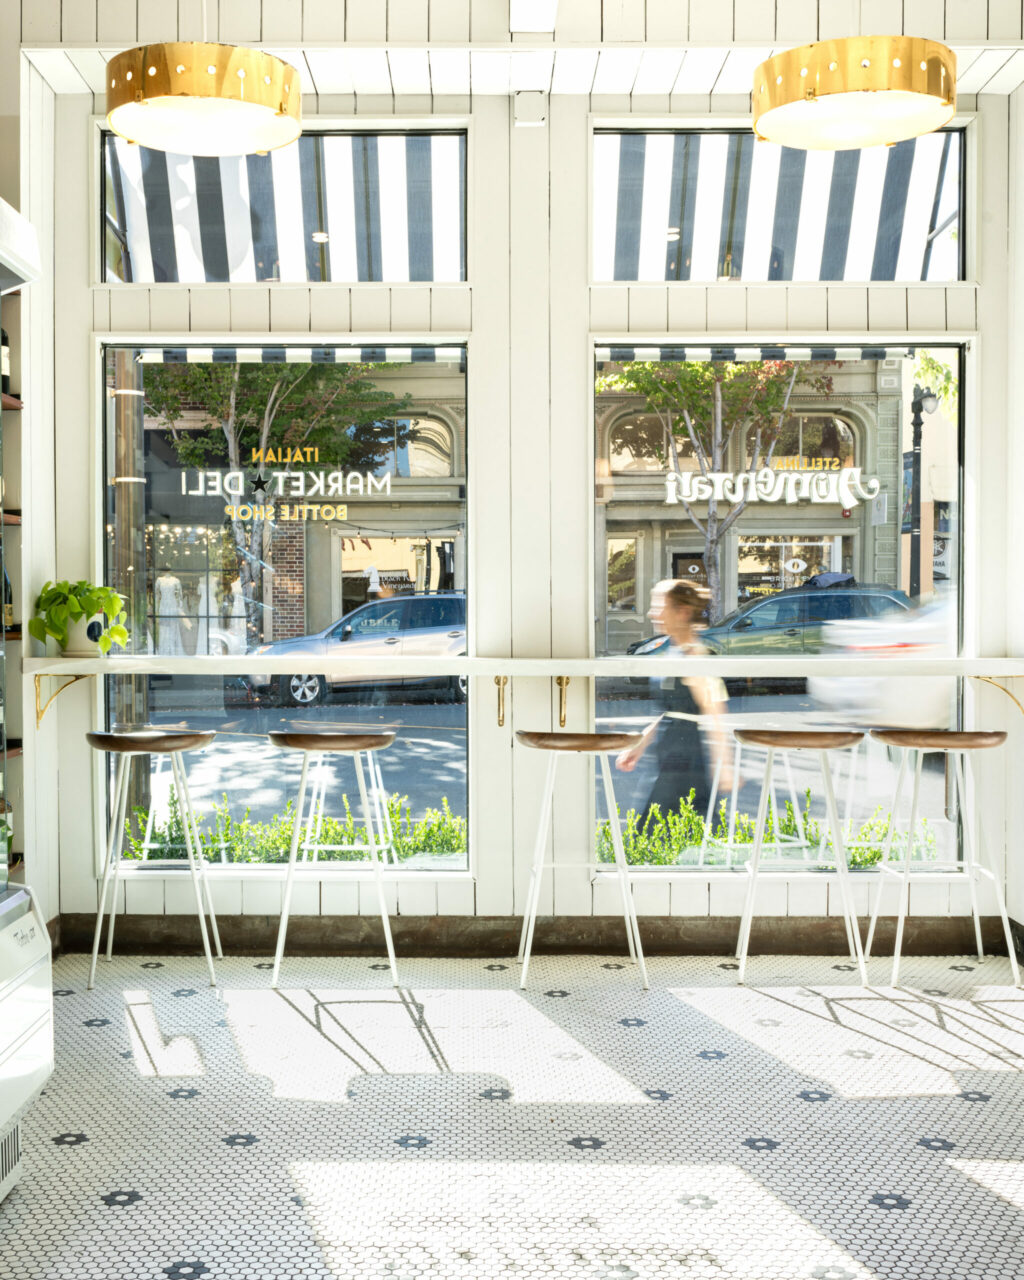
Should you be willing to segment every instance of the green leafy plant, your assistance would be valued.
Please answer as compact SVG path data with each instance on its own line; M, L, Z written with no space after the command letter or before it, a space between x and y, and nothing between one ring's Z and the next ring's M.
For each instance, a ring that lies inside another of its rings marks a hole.
M199 836L203 851L209 860L233 863L279 863L287 861L290 851L294 820L293 802L289 801L284 810L265 821L252 821L247 809L241 819L231 817L226 795L221 803L215 803L211 815L198 818ZM467 848L467 820L452 814L447 798L442 798L442 809L428 809L421 818L413 818L407 796L389 795L387 803L398 860L406 860L416 856L464 854ZM133 823L125 822L126 857L174 860L186 858L184 822L172 790L165 822L154 822L148 838L148 856L144 848L144 840L135 833L146 831L148 814L142 807L135 810ZM316 844L321 845L365 845L365 826L352 813L347 795L342 797L342 815L323 815ZM363 850L326 850L318 854L318 861L363 861L367 855Z
M36 601L36 614L28 623L29 632L36 639L45 644L47 636L52 636L63 650L68 646L70 625L83 619L96 619L97 632L89 637L105 655L114 644L122 647L126 645L129 635L125 625L124 598L110 587L93 585L83 579L74 583L64 580L60 582L46 582Z

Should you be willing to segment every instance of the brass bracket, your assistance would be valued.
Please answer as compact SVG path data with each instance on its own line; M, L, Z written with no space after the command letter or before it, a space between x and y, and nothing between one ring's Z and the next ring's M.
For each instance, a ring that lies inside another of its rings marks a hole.
M497 722L499 727L503 727L505 722L505 688L508 683L508 676L494 676L494 682L498 689L497 704Z
M570 681L570 677L564 676L557 676L556 683L559 689L559 724L561 728L565 728L567 713L567 691Z
M38 730L47 711L59 694L76 682L93 678L93 674L76 674L69 677L52 693L45 703L41 703L41 682L43 675L38 674L34 675L36 724Z
M1018 698L995 679L991 677L981 676L971 676L968 678L991 685L998 689L1014 702L1018 709L1024 715L1024 707Z

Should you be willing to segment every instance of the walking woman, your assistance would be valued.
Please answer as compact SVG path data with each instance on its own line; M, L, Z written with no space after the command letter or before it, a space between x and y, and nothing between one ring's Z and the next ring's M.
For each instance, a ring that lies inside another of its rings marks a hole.
M672 676L659 680L663 713L646 728L638 745L617 756L617 769L630 773L653 743L659 770L641 816L641 829L656 804L663 816L679 809L680 802L694 792L693 808L703 818L711 800L711 763L719 760L723 752L720 716L727 697L723 683L717 678ZM703 655L708 652L699 642L694 622L703 609L703 600L688 582L668 579L658 583L652 590L649 617L656 628L667 634L670 643L660 656ZM723 759L719 788L721 793L731 785L727 762ZM711 753L707 752L699 716L703 716L710 733Z

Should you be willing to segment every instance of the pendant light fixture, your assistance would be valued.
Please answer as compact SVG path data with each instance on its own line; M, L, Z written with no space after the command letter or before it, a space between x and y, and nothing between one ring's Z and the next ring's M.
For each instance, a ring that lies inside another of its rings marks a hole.
M899 36L837 38L778 53L760 65L755 72L752 96L754 133L761 139L802 150L846 150L899 142L937 130L950 122L956 110L956 58L950 49L937 41Z
M301 82L297 69L275 56L256 49L208 42L172 42L139 47L120 53L107 64L107 121L110 128L128 141L152 149L196 156L228 156L267 152L295 141L301 133Z

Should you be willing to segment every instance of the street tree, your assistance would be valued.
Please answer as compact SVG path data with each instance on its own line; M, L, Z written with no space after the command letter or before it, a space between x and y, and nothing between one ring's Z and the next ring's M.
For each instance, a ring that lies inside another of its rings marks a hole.
M752 362L706 361L632 361L617 365L597 378L597 393L622 393L644 398L644 411L657 416L665 429L666 449L655 439L639 437L635 446L640 456L658 456L665 467L681 475L681 456L693 460L702 476L726 470L737 432L746 469L753 473L770 465L799 375L800 386L824 395L832 394L832 378L821 367L782 360L767 360ZM723 617L723 588L718 554L722 539L747 507L747 497L723 510L715 496L709 497L703 517L684 499L680 499L687 516L702 538L709 595L708 616L713 625Z
M397 431L399 446L416 436L408 418L410 396L396 397L373 377L387 365L350 363L224 363L158 363L145 366L143 389L147 414L160 419L182 466L204 468L219 466L248 473L255 482L260 470L253 460L273 450L317 449L317 467L374 470L391 455ZM269 541L267 521L256 511L273 496L256 489L253 494L254 515L249 521L235 517L229 521L236 550L250 643L260 638L260 575ZM274 463L276 470L301 469L309 463Z

